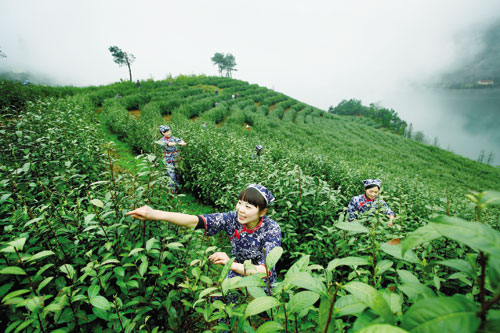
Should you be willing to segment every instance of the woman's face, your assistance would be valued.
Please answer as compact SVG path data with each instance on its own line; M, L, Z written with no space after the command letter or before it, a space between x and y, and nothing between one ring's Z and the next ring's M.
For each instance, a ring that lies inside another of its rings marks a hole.
M164 137L170 137L172 133L171 130L169 130L167 131L162 133Z
M236 211L238 215L238 222L244 225L248 224L252 224L256 222L258 223L259 219L265 214L265 209L259 213L259 208L243 200L238 200L236 207Z
M366 189L365 192L366 197L371 200L375 199L378 196L379 192L379 188L377 186L369 189Z

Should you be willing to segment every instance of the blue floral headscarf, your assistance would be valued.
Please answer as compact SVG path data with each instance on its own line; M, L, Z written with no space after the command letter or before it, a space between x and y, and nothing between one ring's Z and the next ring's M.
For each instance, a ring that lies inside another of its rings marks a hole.
M381 187L381 180L377 179L367 179L362 181L364 185L365 188L370 185L377 185L380 189Z
M275 199L275 198L266 187L263 186L258 184L252 184L247 187L249 188L254 188L258 190L259 191L266 201L267 205L268 205L274 201Z
M170 130L170 127L167 125L161 125L160 128L160 132L163 133L164 133Z

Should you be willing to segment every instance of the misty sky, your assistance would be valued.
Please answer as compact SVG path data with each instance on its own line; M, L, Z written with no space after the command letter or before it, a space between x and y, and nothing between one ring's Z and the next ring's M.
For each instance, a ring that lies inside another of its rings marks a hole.
M196 74L217 75L217 68L209 61L215 52L232 53L236 58L238 71L233 74L235 78L275 89L304 102L325 109L347 98L360 98L365 103L375 102L388 87L428 78L471 55L479 45L473 41L464 46L464 36L468 31L480 28L500 15L500 1L475 0L361 1L240 1L236 0L198 1L121 1L21 0L13 1L1 0L0 5L0 47L8 57L0 60L0 69L11 69L17 71L34 71L53 77L59 84L88 85L106 84L128 77L127 69L113 63L108 47L114 44L137 57L132 69L135 79L164 79L167 74Z
M114 44L137 57L132 69L134 79L165 79L167 75L192 74L218 75L217 67L210 60L216 51L235 55L238 70L233 77L273 89L325 110L331 105L335 106L343 99L358 98L366 105L372 102L383 104L394 89L431 79L473 57L481 49L478 34L500 16L500 1L496 0L360 0L322 1L264 0L244 1L234 0L198 1L58 0L0 0L0 48L8 57L0 59L0 70L27 71L44 75L58 84L85 85L101 85L128 78L127 67L117 67L107 49Z

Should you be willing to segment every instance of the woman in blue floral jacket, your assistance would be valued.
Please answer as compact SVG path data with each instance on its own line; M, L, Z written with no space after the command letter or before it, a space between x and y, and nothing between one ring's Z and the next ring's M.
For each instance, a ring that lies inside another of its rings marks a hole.
M147 205L125 214L143 220L159 220L185 227L194 227L205 230L205 235L212 236L222 231L227 234L232 246L231 257L236 259L231 266L228 278L259 273L266 273L265 258L274 247L281 246L281 230L279 225L273 220L266 216L268 205L274 201L274 197L264 186L257 184L252 184L242 191L239 196L235 211L224 213L193 215L155 210ZM208 257L210 261L215 264L225 265L230 257L224 252L217 252ZM255 265L255 270L244 270L244 263L248 259ZM275 283L276 275L274 266L269 272L269 279L271 284Z
M348 215L348 220L351 221L360 217L366 213L374 209L379 210L383 210L389 218L388 226L392 226L395 217L394 213L384 201L378 197L381 185L381 180L375 179L362 180L364 185L365 193L354 197L350 200L347 211Z

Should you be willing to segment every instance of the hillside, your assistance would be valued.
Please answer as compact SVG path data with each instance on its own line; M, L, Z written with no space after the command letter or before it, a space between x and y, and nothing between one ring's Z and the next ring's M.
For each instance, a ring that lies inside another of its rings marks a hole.
M140 88L127 82L98 87L42 87L0 82L1 101L0 153L0 190L3 263L0 267L0 294L3 304L0 315L0 329L20 331L28 326L39 331L224 331L250 332L319 330L326 332L367 329L402 332L436 321L438 330L488 331L498 326L500 265L498 192L472 193L500 189L500 170L389 132L365 118L333 115L262 86L228 78L197 76L183 76L163 81L143 81ZM170 124L174 135L186 141L179 167L182 193L188 193L219 211L233 210L238 193L249 183L260 183L269 188L277 200L269 209L269 216L280 224L283 245L266 254L267 270L276 265L279 275L272 296L264 294L265 277L256 275L224 279L230 268L207 263L207 255L215 251L230 252L227 236L204 237L202 232L155 221L132 220L123 213L144 203L159 209L187 212L182 197L166 190L167 179L157 144L159 124ZM384 215L376 214L348 224L343 216L350 197L362 193L362 179L381 178L383 198L396 213L395 227L389 228ZM115 161L113 144L106 141L101 128L106 128L138 155L125 170ZM229 291L238 293L238 306L212 300L211 296L225 297ZM265 147L260 157L253 156L257 143ZM265 322L258 314L265 313L272 319Z
M476 84L479 80L494 80L494 86L499 86L500 82L500 61L498 55L500 52L500 21L496 21L486 29L477 37L482 47L479 53L465 63L443 75L440 80L443 85L455 88L473 86L482 87Z

